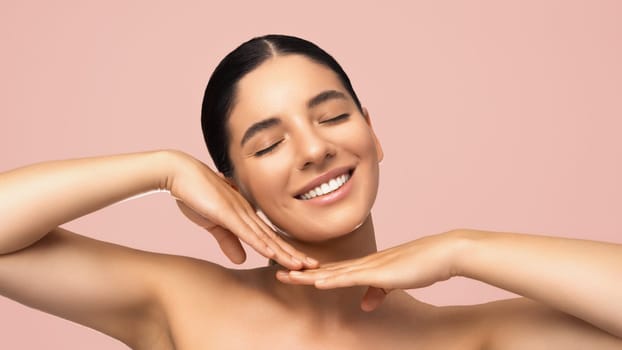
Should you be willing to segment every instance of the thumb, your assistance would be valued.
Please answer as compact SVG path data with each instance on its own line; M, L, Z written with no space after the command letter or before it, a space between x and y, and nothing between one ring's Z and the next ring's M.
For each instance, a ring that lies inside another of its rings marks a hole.
M386 297L387 293L384 289L380 288L372 287L370 286L363 297L361 303L361 310L368 312L375 310L383 302Z
M216 226L208 230L215 238L224 254L235 264L239 264L243 263L246 259L246 253L242 246L240 241L237 236L228 230L220 226Z

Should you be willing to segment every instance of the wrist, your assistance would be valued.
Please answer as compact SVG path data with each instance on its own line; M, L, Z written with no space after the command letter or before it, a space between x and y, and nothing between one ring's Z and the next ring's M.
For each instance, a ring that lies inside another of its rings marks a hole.
M453 251L451 265L451 272L452 276L469 277L469 262L474 260L474 256L478 253L478 249L482 246L486 236L485 232L476 230L466 229L456 229L449 232L448 233L452 240L453 244Z
M157 179L155 185L157 190L162 190L170 192L172 191L174 182L175 180L183 170L181 170L192 157L186 153L182 151L171 149L153 151L151 154L156 164L156 174Z

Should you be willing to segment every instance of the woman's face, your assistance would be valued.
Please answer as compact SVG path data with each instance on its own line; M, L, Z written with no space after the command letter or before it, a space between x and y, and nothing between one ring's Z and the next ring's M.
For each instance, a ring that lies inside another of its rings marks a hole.
M229 121L230 144L229 153L234 169L234 182L244 196L267 216L272 223L298 240L316 242L330 239L351 232L367 218L376 197L379 173L378 164L382 157L382 151L366 115L362 115L350 95L332 70L301 55L284 55L270 59L243 77L238 83L236 97Z

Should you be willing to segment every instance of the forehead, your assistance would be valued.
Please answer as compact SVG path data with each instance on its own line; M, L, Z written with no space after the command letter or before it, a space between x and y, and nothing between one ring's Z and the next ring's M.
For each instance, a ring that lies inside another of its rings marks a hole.
M350 98L336 73L326 66L317 63L302 55L286 55L271 58L243 77L237 84L235 103L231 112L229 122L233 136L242 132L240 128L262 119L272 116L303 112L306 108L306 104L309 98L322 91L329 90L342 91Z

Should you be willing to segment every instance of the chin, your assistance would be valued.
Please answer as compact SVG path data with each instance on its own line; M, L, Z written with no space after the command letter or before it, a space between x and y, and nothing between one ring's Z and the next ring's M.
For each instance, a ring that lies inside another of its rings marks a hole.
M317 243L345 236L363 225L368 218L376 198L378 185L378 175L371 170L367 172L360 172L357 177L357 169L349 182L342 186L343 191L340 197L334 197L332 201L326 202L288 198L280 203L269 203L265 212L272 223L280 229L279 231L294 239L305 242ZM331 193L338 193L338 190Z
M318 243L338 238L349 234L362 226L370 215L370 211L368 210L357 215L351 212L346 215L337 215L321 218L317 218L314 220L292 220L281 226L277 226L279 231L294 239L305 242L314 243Z

